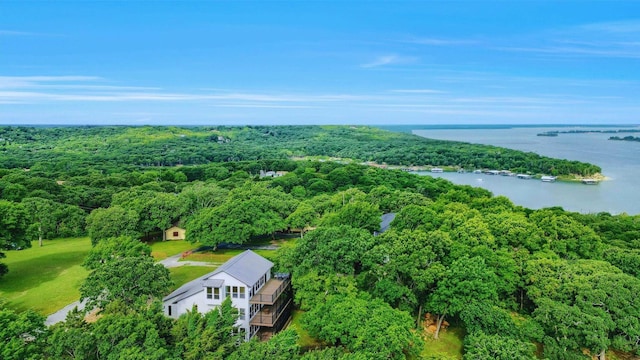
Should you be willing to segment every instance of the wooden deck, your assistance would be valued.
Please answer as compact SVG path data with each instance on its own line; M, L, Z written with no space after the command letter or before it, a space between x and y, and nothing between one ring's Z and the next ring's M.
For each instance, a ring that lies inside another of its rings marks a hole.
M250 303L254 304L258 304L273 305L281 294L287 289L290 284L290 279L280 279L272 278L250 299Z
M285 303L280 303L276 306L265 306L251 319L250 324L265 327L273 327L278 321L283 314L287 313L288 317L288 311L292 303L292 299L288 299Z

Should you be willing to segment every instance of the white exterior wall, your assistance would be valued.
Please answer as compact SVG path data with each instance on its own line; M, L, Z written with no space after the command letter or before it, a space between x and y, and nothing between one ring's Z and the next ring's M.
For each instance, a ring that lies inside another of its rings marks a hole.
M220 299L208 299L205 286L198 292L173 304L174 299L164 302L164 311L165 315L169 316L168 307L171 306L171 317L176 319L181 315L192 309L193 305L197 306L198 312L205 313L220 305L227 295L225 291L227 286L231 287L235 286L240 287L245 287L245 298L240 298L240 294L235 298L230 294L232 305L238 309L244 309L245 316L244 320L240 319L236 323L238 327L244 328L247 341L253 334L250 333L250 294L255 294L257 291L253 291L255 284L258 291L271 278L270 270L265 276L260 279L254 284L247 285L236 279L228 274L223 272L210 277L209 279L223 280L224 282L220 289Z
M245 287L245 298L243 299L239 297L235 298L231 297L232 305L238 309L244 309L245 315L245 320L238 319L236 324L240 327L244 329L248 337L249 331L249 289L248 285L243 283L236 279L225 273L220 273L215 276L215 279L220 279L225 281L221 289L221 294L225 295L219 300L208 300L211 301L217 301L217 304L213 305L213 306L221 304L221 303L227 295L225 292L225 288L228 286L232 287L235 286L241 287ZM206 298L206 293L203 292L203 297Z
M204 287L201 291L186 298L174 304L172 300L164 303L164 311L165 315L170 317L176 319L181 315L187 312L192 310L194 304L197 306L199 312L202 312L207 306L204 300L206 300L206 296L204 293ZM169 306L171 306L171 315L169 315Z

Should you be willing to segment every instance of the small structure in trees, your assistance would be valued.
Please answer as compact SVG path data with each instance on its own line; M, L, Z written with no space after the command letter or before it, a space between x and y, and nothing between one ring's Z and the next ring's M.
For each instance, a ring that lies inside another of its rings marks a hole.
M170 240L185 240L185 236L186 230L183 228L179 227L175 225L163 231L163 241Z

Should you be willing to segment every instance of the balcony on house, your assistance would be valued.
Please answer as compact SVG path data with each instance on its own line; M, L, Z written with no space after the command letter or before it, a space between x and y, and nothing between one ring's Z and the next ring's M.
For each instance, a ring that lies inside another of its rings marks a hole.
M250 300L250 304L259 304L260 309L250 320L250 325L265 327L264 331L277 331L281 329L288 319L290 314L290 310L292 303L292 297L289 274L278 273L267 282ZM272 328L268 330L265 328Z
M289 289L290 285L290 279L288 274L279 274L270 279L258 292L251 297L250 302L251 304L255 304L274 305L278 299L283 293Z
M254 315L250 322L250 325L273 328L277 331L283 326L289 316L292 302L292 298L289 295L280 297L273 305L264 305L259 312Z

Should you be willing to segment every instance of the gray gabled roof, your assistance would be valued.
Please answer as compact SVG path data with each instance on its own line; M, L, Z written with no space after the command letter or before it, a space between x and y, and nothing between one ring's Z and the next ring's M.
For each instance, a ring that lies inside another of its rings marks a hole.
M246 250L246 251L230 259L221 266L211 273L211 275L215 275L224 272L235 278L250 287L254 285L259 279L273 267L273 263L261 256L250 250Z
M208 277L212 275L212 272L202 276L183 285L169 294L163 298L163 302L173 299L173 303L177 302L201 291L203 291L203 283L206 279Z
M381 216L380 230L379 233L382 233L389 229L390 224L395 218L396 214L394 213L386 213Z
M202 283L203 287L207 287L218 288L222 287L224 283L224 280L218 279L206 279L202 281Z
M250 250L246 251L232 258L219 267L215 270L183 285L165 297L163 298L163 302L170 300L174 303L202 291L204 286L219 287L223 286L223 281L219 279L209 279L220 273L224 272L247 285L247 287L253 286L260 278L271 269L273 263Z

